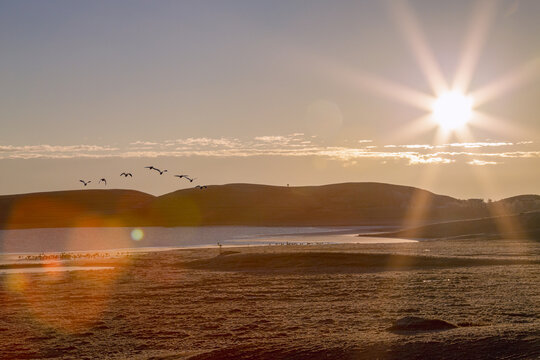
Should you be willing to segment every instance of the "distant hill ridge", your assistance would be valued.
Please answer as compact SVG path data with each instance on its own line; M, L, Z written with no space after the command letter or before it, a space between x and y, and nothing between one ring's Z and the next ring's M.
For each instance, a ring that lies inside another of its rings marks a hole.
M430 224L418 227L414 227L394 232L372 234L371 236L432 239L440 238L449 239L465 239L481 237L484 238L510 238L533 239L540 240L540 211L520 212L522 213L508 215L487 217L475 219L459 220Z
M73 190L0 196L0 228L72 227L77 226L194 226L217 225L284 226L337 226L383 224L399 225L484 217L494 210L506 214L540 209L540 195L517 196L488 204L478 200L461 200L412 187L381 183L365 182L309 186L289 187L239 183L223 185L211 185L202 190L195 188L183 189L156 197L139 191L115 189L105 190Z

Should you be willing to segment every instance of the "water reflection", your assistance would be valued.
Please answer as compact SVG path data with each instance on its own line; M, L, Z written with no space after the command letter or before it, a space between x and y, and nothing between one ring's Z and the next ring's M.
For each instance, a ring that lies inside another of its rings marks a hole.
M41 273L58 272L81 271L111 270L115 267L95 266L58 266L56 267L38 267L18 268L4 269L0 269L0 274L28 273Z

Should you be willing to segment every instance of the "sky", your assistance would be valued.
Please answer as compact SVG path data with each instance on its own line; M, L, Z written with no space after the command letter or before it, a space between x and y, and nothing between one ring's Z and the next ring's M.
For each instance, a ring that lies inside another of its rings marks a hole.
M0 194L23 193L84 188L80 179L93 181L85 188L106 188L98 179L107 178L107 188L134 189L158 195L199 184L254 183L295 186L370 181L415 186L460 198L500 198L521 194L540 194L540 4L534 0L464 1L203 1L57 1L0 1ZM474 100L470 122L451 131L433 119L432 106L443 93L457 89ZM172 175L185 173L197 179L192 183ZM143 167L152 165L169 171L162 175ZM118 176L123 171L133 172L133 179Z

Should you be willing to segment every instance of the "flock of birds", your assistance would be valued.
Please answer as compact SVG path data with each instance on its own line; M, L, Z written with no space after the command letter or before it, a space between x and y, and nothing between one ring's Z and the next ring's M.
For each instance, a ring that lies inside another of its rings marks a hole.
M190 176L185 174L179 174L173 176L176 177L180 179L184 179L192 183L196 178ZM145 168L150 170L151 171L155 171L159 173L159 175L163 175L164 173L169 171L167 169L161 170L153 166L146 166ZM127 178L128 176L133 178L133 174L129 172L123 172L119 175ZM106 187L108 181L104 178L102 178L98 181L98 185L99 184L103 182ZM91 180L86 181L81 179L82 180L78 180L86 187L90 182L91 184ZM207 188L207 185L197 185L196 188L202 190Z

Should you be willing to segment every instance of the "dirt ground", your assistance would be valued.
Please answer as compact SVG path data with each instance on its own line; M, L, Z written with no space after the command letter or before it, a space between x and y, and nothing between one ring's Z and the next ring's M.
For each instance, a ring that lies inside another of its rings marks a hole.
M223 249L229 253L219 255L218 249L196 249L136 254L129 257L93 261L79 260L62 264L82 266L114 266L114 270L55 272L0 275L0 359L384 359L539 359L540 353L540 243L521 240L460 240L456 241L426 241L415 243L366 245L267 246ZM445 320L459 327L445 331L416 331L397 333L388 330L392 323L406 315ZM366 254L380 254L372 257L368 267L364 261Z

